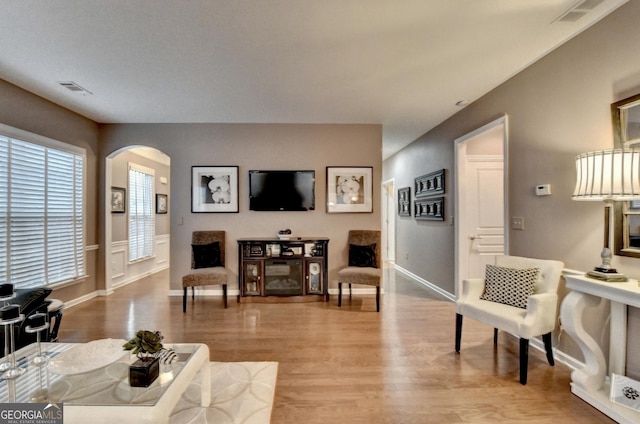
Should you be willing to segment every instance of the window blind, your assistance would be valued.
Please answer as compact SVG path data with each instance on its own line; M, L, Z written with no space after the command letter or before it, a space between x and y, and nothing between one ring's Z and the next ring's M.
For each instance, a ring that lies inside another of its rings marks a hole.
M154 170L130 162L129 168L129 261L131 262L145 259L154 256L155 219L153 199L154 187Z
M84 224L83 209L84 155L0 134L0 282L12 283L17 288L23 288L54 284L78 278L84 276Z

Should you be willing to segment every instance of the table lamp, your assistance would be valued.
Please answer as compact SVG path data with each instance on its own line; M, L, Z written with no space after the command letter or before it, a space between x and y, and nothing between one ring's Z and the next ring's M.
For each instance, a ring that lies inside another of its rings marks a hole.
M605 201L605 223L604 246L601 254L602 264L586 274L591 277L610 282L621 281L627 281L626 277L610 266L612 255L610 247L610 227L611 211L614 201L627 201L640 199L640 150L632 149L610 149L584 153L576 156L576 185L571 199L582 201Z

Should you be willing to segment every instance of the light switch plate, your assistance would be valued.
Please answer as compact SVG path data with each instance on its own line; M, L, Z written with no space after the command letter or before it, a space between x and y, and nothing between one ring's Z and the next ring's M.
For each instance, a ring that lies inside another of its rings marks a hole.
M512 217L512 229L517 230L524 230L524 217Z

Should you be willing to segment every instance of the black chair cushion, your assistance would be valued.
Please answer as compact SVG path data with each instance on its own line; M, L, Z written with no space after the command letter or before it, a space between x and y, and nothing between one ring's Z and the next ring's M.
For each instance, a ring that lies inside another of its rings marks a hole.
M223 266L221 262L220 247L220 243L217 241L209 244L197 245L192 245L194 264L194 269L217 267Z
M42 288L29 289L15 289L16 297L8 303L16 304L20 306L20 313L28 316L37 309L45 304L45 299L51 294L52 290L48 288Z
M369 245L359 245L349 244L349 266L360 267L368 267L377 268L375 249L376 249L376 243Z

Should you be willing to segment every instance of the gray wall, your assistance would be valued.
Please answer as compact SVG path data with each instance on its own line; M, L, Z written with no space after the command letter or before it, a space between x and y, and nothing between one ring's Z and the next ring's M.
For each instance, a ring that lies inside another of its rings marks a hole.
M525 231L509 231L510 254L563 260L568 268L586 271L599 264L603 229L603 204L596 202L575 202L571 200L575 177L574 157L577 153L613 147L613 132L610 113L610 104L640 92L640 57L637 53L640 42L640 1L631 1L589 29L467 107L383 163L383 179L395 178L398 187L411 184L412 178L433 169L446 168L452 178L454 167L454 140L490 122L506 113L509 118L509 183L508 190L510 215L525 217ZM408 219L399 219L397 237L398 261L399 265L452 293L454 274L454 227L445 223L427 225ZM613 264L631 277L640 278L640 260L616 257ZM598 341L603 337L605 317L594 317L591 331ZM551 183L553 195L536 198L533 187L543 183ZM561 347L576 357L582 357L564 337ZM449 190L447 214L453 216L453 193ZM404 251L423 253L404 260Z
M99 167L98 162L99 146L98 142L99 134L97 124L68 110L32 94L0 79L0 122L4 124L86 149L86 189L85 193L86 211L85 241L89 249L86 253L86 272L89 276L84 280L73 285L56 290L52 296L64 301L92 293L99 288L99 283L103 278L104 267L100 262L98 228L100 203L97 194Z
M136 145L154 147L171 157L171 192L169 196L171 216L171 286L173 290L181 289L181 278L190 268L190 247L192 230L221 229L227 232L226 265L237 278L237 238L275 237L279 229L290 228L296 236L329 237L329 277L332 284L339 268L347 263L347 233L349 229L380 229L381 139L381 125L195 124L135 124L131 125L102 125L101 129L104 157L125 146ZM316 174L316 210L308 212L249 212L248 173L250 169L313 169ZM206 166L239 166L239 213L191 213L191 169L193 165ZM326 214L325 210L326 198L326 166L373 166L373 213ZM237 287L232 280L231 287Z
M453 215L452 203L454 198L452 191L452 182L454 153L452 148L453 143L446 133L441 134L439 128L418 140L384 162L383 180L394 179L395 188L411 187L412 201L414 194L414 178L444 168L446 188L445 199L445 221L420 221L410 217L396 217L396 264L451 293L455 292L453 277L454 227L450 225L449 216Z

